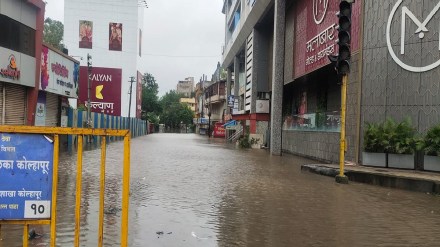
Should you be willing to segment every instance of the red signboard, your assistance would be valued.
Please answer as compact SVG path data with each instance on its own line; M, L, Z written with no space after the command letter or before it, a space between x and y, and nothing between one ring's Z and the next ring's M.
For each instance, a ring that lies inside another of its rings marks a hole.
M121 112L121 87L122 69L93 67L90 75L91 81L90 95L91 107L91 111L94 112L103 113L116 116L120 116ZM88 72L86 66L81 66L80 71L80 81L79 104L83 104L87 106L88 92L88 83L87 76Z
M142 75L138 70L137 75L137 82L136 99L136 118L140 119L141 118L142 106Z
M215 123L214 130L214 137L225 137L225 128L223 127L223 123Z
M340 1L324 0L303 0L297 4L295 16L295 28L294 77L297 78L309 73L330 63L327 56L331 54L337 54L338 51L337 46L338 33L337 28L338 18L336 14L339 10L339 5ZM351 42L352 52L359 50L359 42L361 1L356 1L353 5L352 15Z

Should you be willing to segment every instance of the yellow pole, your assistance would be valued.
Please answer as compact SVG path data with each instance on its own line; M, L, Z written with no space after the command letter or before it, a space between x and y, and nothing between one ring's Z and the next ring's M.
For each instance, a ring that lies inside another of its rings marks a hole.
M124 144L123 179L122 202L122 208L121 231L121 247L128 247L128 220L129 198L129 189L130 167L130 136L131 136L130 132L124 137Z
M75 215L75 234L74 245L75 247L79 247L79 243L80 221L80 214L81 200L82 178L82 172L83 140L83 135L78 135L78 144L77 165L77 173L76 190L76 194Z
M28 238L29 232L28 234L29 226L28 224L24 224L23 237L23 247L28 247Z
M56 218L57 198L58 176L59 154L59 136L57 133L54 137L54 145L53 166L53 170L52 191L52 195L51 216L51 220L50 224L51 236L50 246L55 247L56 245Z
M103 228L104 222L103 224L104 218L104 202L105 182L105 171L106 151L106 137L104 136L102 137L101 148L101 163L100 184L100 199L99 220L99 233L98 231L99 237L98 242L98 246L102 247L103 245Z
M346 139L345 138L345 131L346 109L346 97L347 85L348 75L343 75L342 77L341 98L341 121L340 142L340 149L339 166L339 170L340 170L339 174L336 178L336 182L341 183L348 183L348 179L347 178L344 174L345 152Z

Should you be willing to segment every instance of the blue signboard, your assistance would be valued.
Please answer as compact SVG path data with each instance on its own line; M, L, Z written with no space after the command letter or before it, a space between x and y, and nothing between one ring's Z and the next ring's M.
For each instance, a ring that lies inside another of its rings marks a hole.
M53 162L53 141L44 135L36 134L20 134L0 133L0 220L17 219L49 219L51 209Z

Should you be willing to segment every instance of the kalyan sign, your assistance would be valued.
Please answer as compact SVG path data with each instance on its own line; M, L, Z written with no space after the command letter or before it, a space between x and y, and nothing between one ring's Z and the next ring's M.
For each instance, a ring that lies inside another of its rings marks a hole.
M90 76L91 82L90 96L91 106L91 111L94 112L107 114L117 116L121 116L121 87L122 69L92 67L92 71ZM80 71L80 84L79 103L87 106L88 82L87 78L88 72L86 66L81 66Z

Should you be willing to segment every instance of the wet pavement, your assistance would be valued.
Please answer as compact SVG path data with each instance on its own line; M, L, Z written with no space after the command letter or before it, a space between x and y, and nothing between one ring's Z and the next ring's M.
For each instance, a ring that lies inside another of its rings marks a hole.
M440 196L354 183L347 185L336 184L332 178L301 171L301 164L311 164L317 162L291 155L271 156L264 150L241 150L221 140L190 134L155 134L131 140L131 183L129 241L129 246L275 246L440 246ZM122 142L108 144L107 161L105 223L104 246L118 246L120 239L122 152ZM85 151L84 155L83 192L81 226L81 246L96 246L98 225L99 168L100 150ZM60 168L57 236L57 246L73 246L76 160L75 153L62 153ZM22 228L18 226L2 226L0 246L20 246ZM48 227L32 226L40 236L32 241L30 246L45 246L49 242Z

